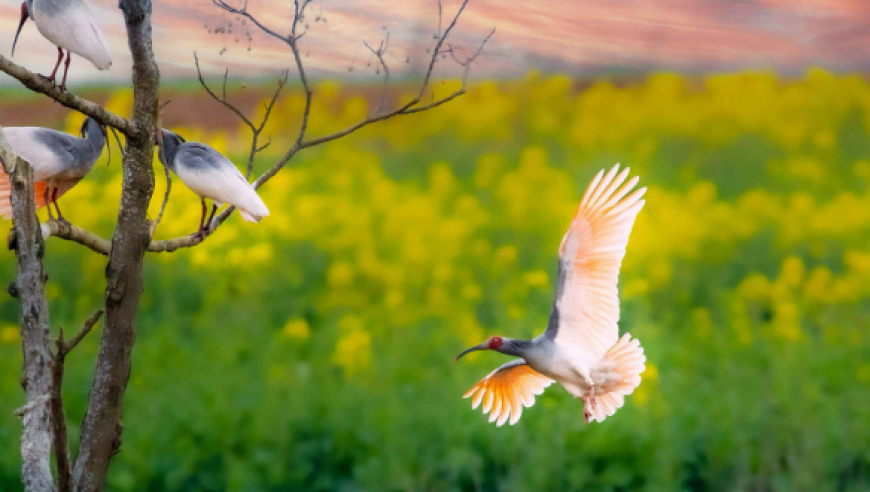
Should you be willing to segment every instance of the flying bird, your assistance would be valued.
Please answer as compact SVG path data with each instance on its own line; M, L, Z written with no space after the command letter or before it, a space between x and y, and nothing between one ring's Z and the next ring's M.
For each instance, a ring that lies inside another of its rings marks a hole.
M235 206L247 222L259 222L270 213L268 209L253 187L230 160L208 145L196 142L187 142L179 135L168 130L162 130L162 149L159 155L160 161L176 174L184 184L200 197L202 205L202 215L198 235L204 238L217 209L225 203ZM210 199L213 203L212 211L206 222L207 207L205 199Z
M101 154L106 141L106 127L91 118L87 118L80 129L81 138L65 133L50 129L38 127L12 127L4 129L5 135L14 153L27 160L33 168L36 209L54 203L59 219L65 221L57 203L57 199L72 188L91 170ZM11 190L8 176L0 169L0 216L8 219L12 214L10 196ZM48 209L49 218L53 218L50 205Z
M537 395L554 382L559 382L569 393L583 400L585 422L602 421L623 406L624 398L639 386L646 359L638 340L626 333L620 338L618 333L619 303L617 290L618 274L633 223L644 203L642 197L646 189L633 190L639 179L635 177L626 182L628 167L617 175L619 164L605 175L603 170L595 177L585 192L569 228L560 245L557 287L548 325L544 333L529 341L496 336L461 353L455 360L474 350L493 350L520 358L500 366L471 388L463 397L472 399L474 409L483 403L483 414L490 413L489 421L502 425L509 420L512 425L519 420L524 407L532 406Z
M13 57L19 35L28 18L34 21L40 33L57 47L58 51L57 63L48 80L54 82L64 55L63 50L67 50L63 80L59 88L65 90L68 70L71 62L71 53L75 53L90 61L100 70L108 70L112 64L110 52L104 36L95 21L92 12L82 0L27 0L21 4L21 17L12 48Z

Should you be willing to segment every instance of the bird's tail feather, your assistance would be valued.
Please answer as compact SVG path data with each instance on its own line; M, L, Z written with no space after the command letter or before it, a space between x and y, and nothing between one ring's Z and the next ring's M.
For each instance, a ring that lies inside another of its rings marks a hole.
M604 354L604 359L614 365L612 371L615 375L616 385L608 385L607 392L595 395L597 401L592 410L593 415L592 419L601 422L607 417L612 415L623 406L625 396L631 394L640 383L641 379L640 374L644 372L646 359L643 349L637 339L632 339L629 334L625 334Z
M6 173L0 170L0 217L7 219L12 217L11 196L11 185L8 177ZM44 196L46 185L46 181L39 181L34 183L34 198L37 210L45 206Z
M252 214L247 212L240 209L239 212L243 219L248 222L260 222L263 218L263 216L253 215Z
M245 206L236 205L243 219L249 222L260 222L265 217L269 215L269 211L265 204L256 192L255 193L252 188L252 192L248 197L247 203L241 204Z

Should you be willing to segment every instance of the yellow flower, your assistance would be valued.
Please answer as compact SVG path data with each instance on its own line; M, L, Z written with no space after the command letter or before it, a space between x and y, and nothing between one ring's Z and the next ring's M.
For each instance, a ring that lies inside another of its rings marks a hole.
M354 274L353 269L349 263L341 261L335 263L328 269L327 277L330 285L337 286L345 286L350 284L353 282Z
M337 343L331 359L333 363L343 368L345 375L349 376L363 372L369 368L371 364L371 335L367 332L360 329L356 329L340 337Z
M308 338L310 335L310 330L308 322L304 319L299 318L297 319L291 319L285 326L283 330L284 335L289 337L303 340Z
M12 344L17 344L20 340L20 331L17 325L8 324L0 328L0 342Z

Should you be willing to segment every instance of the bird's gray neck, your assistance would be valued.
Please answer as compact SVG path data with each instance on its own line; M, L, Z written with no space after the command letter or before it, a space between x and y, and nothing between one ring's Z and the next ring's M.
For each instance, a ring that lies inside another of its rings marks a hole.
M106 138L99 124L93 120L89 120L87 123L87 133L84 139L86 143L84 147L84 161L93 164L98 159L102 152L106 142Z
M176 172L176 168L174 163L174 159L180 147L180 143L173 138L164 137L163 140L163 145L162 149L159 149L158 156L161 162L164 166L168 167L171 171Z
M523 357L529 353L533 349L534 342L530 340L509 339L505 338L501 347L495 350L501 353L519 357Z

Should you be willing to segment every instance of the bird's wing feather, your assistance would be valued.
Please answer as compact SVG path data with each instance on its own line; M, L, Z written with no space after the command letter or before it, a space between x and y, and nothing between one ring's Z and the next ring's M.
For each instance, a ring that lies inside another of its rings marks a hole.
M111 54L102 32L96 23L93 14L87 5L81 1L72 1L58 8L58 4L41 6L38 4L34 13L34 18L41 34L54 44L77 54L90 61L100 70L107 70L111 65Z
M523 407L531 407L534 403L536 395L540 395L546 387L553 383L553 380L535 371L522 359L517 359L501 366L484 378L463 395L464 398L473 397L472 408L476 408L483 402L483 414L490 414L490 422L496 421L499 427L509 420L511 425L515 424L519 419L522 413Z
M234 164L217 151L203 144L193 142L182 144L174 158L177 176L192 190L201 197L210 199L216 202L227 203L235 206L247 215L257 220L269 215L269 211L253 187L247 181Z
M38 127L15 127L3 129L12 150L18 155L28 161L33 168L35 181L42 181L53 177L70 169L75 166L75 159L74 155L75 147L73 142L77 138L65 133Z
M629 236L636 217L645 202L641 200L646 188L631 191L637 183L637 176L626 182L629 168L618 174L618 164L606 174L602 171L596 176L585 192L577 211L559 249L559 285L552 314L556 319L549 324L546 335L569 350L597 357L601 356L618 340L619 302L617 288L619 270L624 256Z

